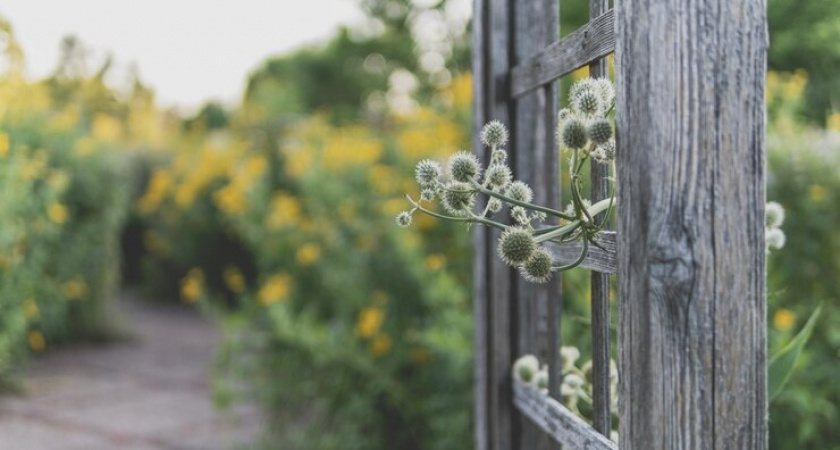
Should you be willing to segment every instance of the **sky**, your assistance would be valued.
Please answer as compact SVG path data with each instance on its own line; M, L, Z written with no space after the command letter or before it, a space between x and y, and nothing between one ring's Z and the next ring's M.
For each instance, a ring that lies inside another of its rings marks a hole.
M142 79L153 88L162 104L190 110L211 99L233 104L240 98L247 75L269 56L283 53L307 44L323 42L342 24L363 24L364 17L355 0L37 0L1 0L0 15L10 21L25 53L27 72L30 77L45 77L55 68L62 38L74 34L84 45L92 50L94 62L111 53L119 67L127 68L132 63L138 67Z

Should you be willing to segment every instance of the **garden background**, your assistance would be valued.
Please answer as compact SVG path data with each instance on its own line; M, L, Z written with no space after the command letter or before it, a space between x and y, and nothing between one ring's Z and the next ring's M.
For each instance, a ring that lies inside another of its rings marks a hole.
M112 304L119 289L139 292L150 301L188 303L219 326L226 338L217 353L212 376L216 402L221 409L256 398L268 413L268 448L345 449L447 449L472 447L472 315L470 234L461 226L422 217L408 230L394 227L394 215L407 207L403 194L417 195L412 166L422 158L440 159L470 145L469 22L452 19L446 1L360 0L369 27L341 29L326 42L269 59L248 76L246 93L237 105L208 103L192 115L159 106L154 93L137 74L122 88L107 83L113 60L90 61L84 42L68 36L53 74L41 80L25 77L25 50L17 43L12 22L0 20L0 248L0 382L9 396L22 385L27 360L86 341L110 341L121 335ZM824 305L818 325L788 386L771 404L771 448L840 449L840 237L840 10L836 1L769 0L770 50L768 81L768 198L785 206L787 245L768 257L770 354L792 338L819 304ZM583 345L589 316L588 275L580 269L564 275L563 341ZM561 30L565 35L587 20L586 1L563 2Z

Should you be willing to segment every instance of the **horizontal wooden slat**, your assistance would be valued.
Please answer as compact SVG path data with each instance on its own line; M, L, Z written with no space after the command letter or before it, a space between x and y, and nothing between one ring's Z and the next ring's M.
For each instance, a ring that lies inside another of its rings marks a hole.
M605 231L599 233L596 240L606 251L590 244L587 256L579 267L597 272L613 274L616 273L617 267L616 259L617 253L617 246L616 233L611 231ZM568 264L578 259L582 250L582 244L580 241L564 244L558 244L549 242L549 250L552 254L556 262L563 264Z
M559 443L567 448L574 449L601 450L617 450L617 445L601 434L556 400L518 381L514 381L513 389L514 393L514 403L521 412Z
M541 86L613 52L615 47L614 13L611 9L602 15L592 20L588 24L557 42L551 44L531 58L518 65L511 70L511 96L516 97Z

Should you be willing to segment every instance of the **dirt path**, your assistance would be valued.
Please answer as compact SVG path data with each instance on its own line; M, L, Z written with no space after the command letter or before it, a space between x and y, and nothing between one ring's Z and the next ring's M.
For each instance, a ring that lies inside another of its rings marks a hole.
M219 335L212 325L200 318L196 312L183 307L150 304L126 298L119 304L136 339L130 342L100 346L76 347L58 350L32 361L27 372L25 396L0 398L0 450L213 450L249 448L260 427L259 413L255 408L245 407L222 413L213 406L209 372Z

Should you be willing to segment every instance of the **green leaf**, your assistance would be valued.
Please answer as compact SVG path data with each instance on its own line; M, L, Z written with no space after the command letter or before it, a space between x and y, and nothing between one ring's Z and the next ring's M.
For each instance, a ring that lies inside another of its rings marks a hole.
M793 372L800 355L812 333L822 308L822 303L811 315L805 325L794 338L777 353L772 357L768 367L768 393L771 400L778 395L784 385L788 380Z

